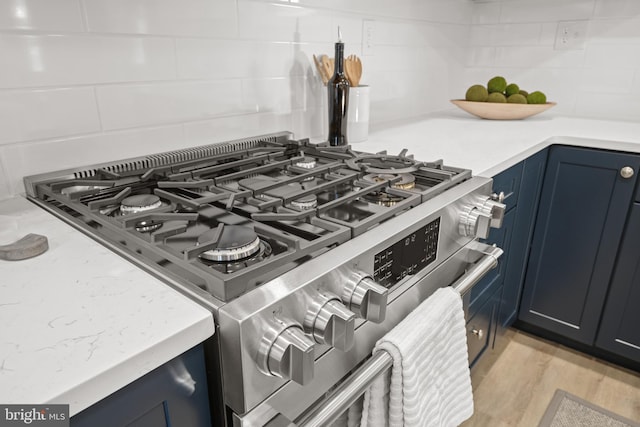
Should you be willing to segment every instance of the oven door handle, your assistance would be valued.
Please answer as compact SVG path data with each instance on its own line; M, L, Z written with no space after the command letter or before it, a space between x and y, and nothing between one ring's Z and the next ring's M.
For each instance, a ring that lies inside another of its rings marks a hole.
M464 275L451 285L463 298L470 290L477 283L491 270L498 265L498 259L503 255L503 250L495 245L490 245L478 242L474 242L475 244L473 251L481 253L484 255L479 260L471 265L469 269L467 269Z
M364 364L336 388L334 392L299 419L293 425L301 427L320 427L328 425L334 421L352 405L365 392L378 376L383 374L393 366L393 359L385 350L377 352ZM451 286L463 296L492 269L498 265L498 259L504 251L498 247L484 244L478 242L474 250L480 252L484 255L476 262L455 282Z

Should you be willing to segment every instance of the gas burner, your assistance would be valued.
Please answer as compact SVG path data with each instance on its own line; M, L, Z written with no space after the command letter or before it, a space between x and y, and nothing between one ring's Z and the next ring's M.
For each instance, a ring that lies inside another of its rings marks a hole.
M403 200L404 198L383 192L377 192L371 193L363 197L363 199L371 203L386 207L392 207Z
M362 171L371 174L410 174L417 171L425 163L416 161L412 158L400 155L359 155L359 156L346 160L346 164L352 169L358 171Z
M143 233L150 233L159 229L163 226L163 222L156 220L150 219L148 220L142 220L137 222L134 227L136 231Z
M207 260L217 262L233 262L247 258L259 252L261 248L261 240L254 230L248 227L233 225L228 225L223 227L216 243L216 247L201 253L200 257ZM215 239L219 229L212 229L198 236L197 243L202 244L208 243Z
M317 160L312 157L306 157L294 163L294 166L302 169L309 170L314 169L317 165ZM301 180L304 182L312 181L316 178L313 176L309 176ZM287 174L293 174L293 171L289 170L285 170Z
M120 210L121 214L133 214L150 210L156 209L162 206L162 202L159 196L152 194L140 194L126 197L121 201Z
M239 271L247 267L260 262L270 257L273 252L272 248L268 242L261 240L259 249L255 254L237 261L217 262L206 260L204 261L212 268L222 273L231 274Z
M317 195L311 194L291 201L291 206L292 206L300 210L308 210L316 208L318 204L317 199Z
M398 173L394 174L380 173L372 173L364 176L364 180L376 183L379 183L387 181L391 181L395 179L400 178L400 180L396 181L391 184L392 187L398 189L407 190L415 188L415 177L408 173Z
M311 169L315 168L317 163L315 158L308 157L304 157L304 158L295 163L295 166L306 169Z

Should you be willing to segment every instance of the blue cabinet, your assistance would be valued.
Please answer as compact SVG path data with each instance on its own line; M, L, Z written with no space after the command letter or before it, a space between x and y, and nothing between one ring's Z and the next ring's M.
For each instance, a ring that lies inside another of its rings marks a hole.
M493 188L496 193L503 193L506 210L502 227L498 229L492 229L485 243L494 244L505 250L499 262L499 266L479 282L471 291L467 327L470 365L475 364L482 355L485 349L492 347L508 327L515 321L518 308L531 237L533 230L532 224L538 202L547 155L547 150L545 149L493 177Z
M640 203L635 203L632 207L614 272L597 337L596 346L640 363Z
M514 221L512 226L511 237L504 248L508 255L504 275L503 290L499 309L497 327L497 336L501 335L506 328L514 323L516 319L524 281L531 240L533 235L533 226L539 201L545 169L547 164L548 149L545 149L528 158L523 162L522 175L513 215Z
M74 427L172 427L178 426L199 427L211 427L211 422L203 346L199 345L149 373L99 402L72 417L70 425Z
M640 156L574 147L554 146L550 150L534 232L519 314L519 319L526 324L588 346L594 344L630 205L634 197L637 174L630 178L621 177L620 170L627 165L638 171L640 164Z

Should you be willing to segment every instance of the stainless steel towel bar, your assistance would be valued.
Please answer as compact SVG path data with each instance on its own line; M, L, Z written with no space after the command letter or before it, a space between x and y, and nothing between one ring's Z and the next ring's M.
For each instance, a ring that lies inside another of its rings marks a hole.
M385 351L378 351L368 361L359 368L324 400L300 419L293 424L302 427L319 427L330 425L362 395L378 376L386 372L393 364L393 358ZM481 244L483 248L483 257L469 268L463 276L450 286L463 296L498 263L498 259L504 251L498 247Z

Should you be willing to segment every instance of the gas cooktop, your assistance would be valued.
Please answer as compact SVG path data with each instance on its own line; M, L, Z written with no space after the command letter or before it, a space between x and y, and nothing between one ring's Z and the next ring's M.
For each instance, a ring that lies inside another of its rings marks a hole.
M289 131L98 165L92 167L27 177L25 182L30 198L98 240L152 270L179 282L195 284L221 301L228 301L318 255L435 196L470 177L471 171L443 165L442 161L424 162L415 160L404 151L397 154L357 152L351 146L335 147L293 139Z

